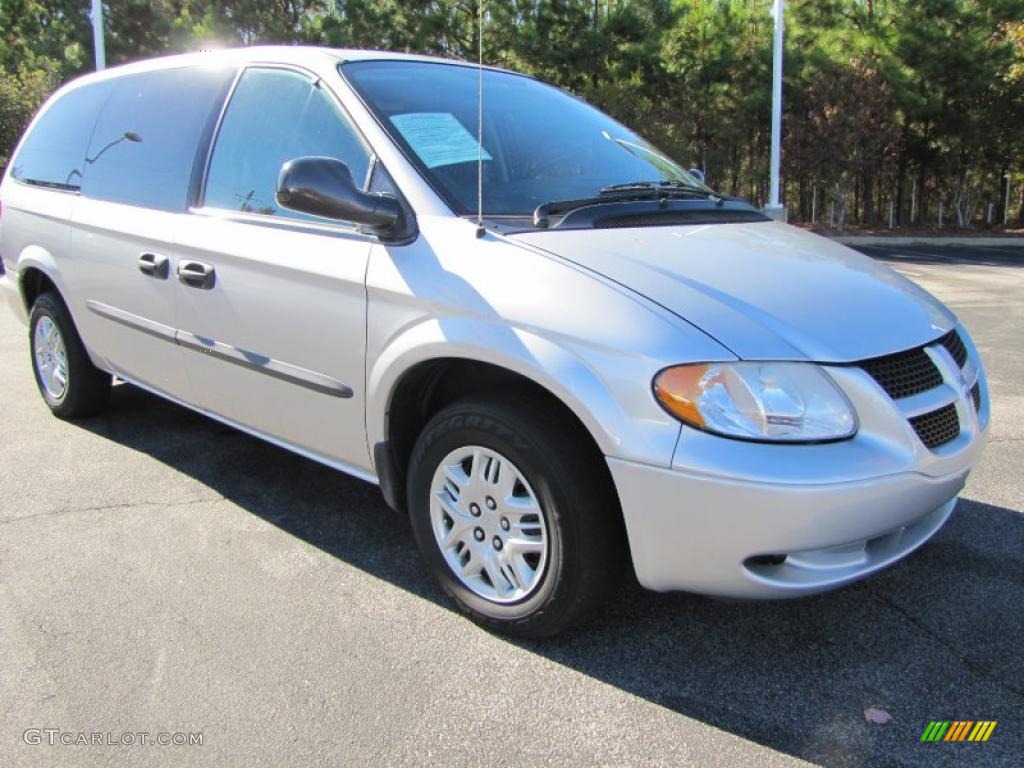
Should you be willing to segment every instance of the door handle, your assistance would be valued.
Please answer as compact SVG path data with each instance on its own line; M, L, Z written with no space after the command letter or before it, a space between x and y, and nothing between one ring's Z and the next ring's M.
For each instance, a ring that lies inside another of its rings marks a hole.
M160 279L167 279L169 272L169 259L165 256L153 253L146 252L141 254L138 260L138 267L141 272L147 275Z
M207 264L191 261L183 261L179 263L177 270L179 281L188 286L208 290L214 286L215 282L215 271L213 267Z

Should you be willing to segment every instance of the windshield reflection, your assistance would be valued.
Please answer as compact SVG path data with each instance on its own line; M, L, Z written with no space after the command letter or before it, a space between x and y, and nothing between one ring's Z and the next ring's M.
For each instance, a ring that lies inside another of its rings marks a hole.
M485 215L528 216L543 202L595 196L606 187L623 183L672 181L706 190L706 186L635 133L574 96L526 76L486 69L483 75L483 206ZM460 214L475 212L477 205L477 136L478 72L475 68L437 62L382 60L346 62L339 68L404 152L448 203Z

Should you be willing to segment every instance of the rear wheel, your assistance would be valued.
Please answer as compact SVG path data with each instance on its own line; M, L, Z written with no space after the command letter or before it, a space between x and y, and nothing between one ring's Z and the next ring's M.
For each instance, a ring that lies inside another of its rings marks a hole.
M461 401L442 410L427 425L414 448L409 475L409 506L413 530L427 566L459 608L479 623L508 634L523 637L550 636L586 618L599 607L622 569L622 541L614 492L598 456L587 450L589 440L580 427L557 408L522 402L511 396Z
M34 373L39 390L51 411L60 418L71 418L93 415L104 407L108 399L111 386L111 376L98 369L92 364L66 307L59 297L51 292L45 292L36 299L29 318L31 356Z

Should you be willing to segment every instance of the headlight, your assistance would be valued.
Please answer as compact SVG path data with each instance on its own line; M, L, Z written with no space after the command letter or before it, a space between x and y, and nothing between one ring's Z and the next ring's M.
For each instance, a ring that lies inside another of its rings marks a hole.
M664 369L654 378L654 391L660 403L672 414L691 426L730 437L761 441L802 442L842 439L854 435L858 426L853 406L827 375L816 365L805 363L768 362L736 362L683 365Z

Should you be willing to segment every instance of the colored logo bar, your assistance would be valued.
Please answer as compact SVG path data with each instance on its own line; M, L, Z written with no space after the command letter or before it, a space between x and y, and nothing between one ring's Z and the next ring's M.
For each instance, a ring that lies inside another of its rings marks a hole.
M988 741L998 721L930 721L920 739L923 742L950 741L962 742L966 741L975 742Z

